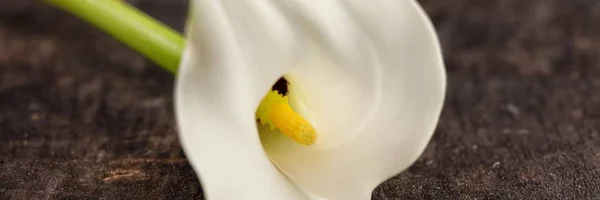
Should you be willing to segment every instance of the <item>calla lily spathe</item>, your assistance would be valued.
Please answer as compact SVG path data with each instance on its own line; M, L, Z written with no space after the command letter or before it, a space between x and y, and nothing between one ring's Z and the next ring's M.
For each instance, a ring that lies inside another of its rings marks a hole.
M440 49L433 26L416 1L410 0L321 0L317 1L297 0L196 0L191 2L191 14L186 32L188 41L176 83L176 110L182 145L191 164L197 172L207 199L212 200L256 199L261 200L324 199L338 200L369 199L371 192L379 184L410 166L422 152L430 139L437 124L445 93L445 73ZM293 109L313 125L319 136L314 145L306 146L294 142L284 135L256 123L255 113L260 101L282 75L289 81L289 100Z

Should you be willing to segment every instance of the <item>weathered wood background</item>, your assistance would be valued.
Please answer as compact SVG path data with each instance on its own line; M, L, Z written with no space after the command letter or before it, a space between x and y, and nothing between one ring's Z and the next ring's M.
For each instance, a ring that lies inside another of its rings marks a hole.
M447 100L437 132L419 161L407 171L384 183L373 192L373 199L600 199L600 3L596 0L425 0L421 2L435 23L444 48L449 80ZM174 124L172 104L173 76L159 68L111 38L76 18L35 1L0 0L0 199L202 199L201 188L179 145ZM184 0L131 0L133 4L181 31L187 7Z

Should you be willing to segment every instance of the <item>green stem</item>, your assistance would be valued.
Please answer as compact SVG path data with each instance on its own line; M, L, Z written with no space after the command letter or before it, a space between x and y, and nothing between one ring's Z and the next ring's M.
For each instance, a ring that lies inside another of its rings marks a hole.
M119 0L44 0L45 2L67 11L83 19L134 49L172 73L176 73L181 55L184 47L184 39L179 33L126 3Z

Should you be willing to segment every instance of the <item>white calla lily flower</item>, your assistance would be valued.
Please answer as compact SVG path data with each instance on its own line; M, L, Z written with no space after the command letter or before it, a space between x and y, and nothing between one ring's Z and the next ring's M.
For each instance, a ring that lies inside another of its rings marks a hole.
M370 199L372 190L381 183L409 167L420 155L429 141L438 122L445 94L445 74L441 52L433 25L415 0L283 0L279 1L265 0L195 0L190 3L191 13L186 33L188 42L181 63L176 84L175 105L181 143L191 164L198 174L207 199L227 200L232 199L282 200L303 199L360 200ZM282 104L267 103L272 85L283 76L289 82L287 96L281 99L289 102L290 110ZM257 124L257 116L265 114L272 118ZM267 108L257 112L259 105Z

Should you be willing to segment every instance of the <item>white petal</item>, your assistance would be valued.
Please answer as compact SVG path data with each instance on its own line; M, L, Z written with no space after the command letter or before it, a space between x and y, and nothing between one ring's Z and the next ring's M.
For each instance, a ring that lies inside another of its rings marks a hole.
M182 63L176 91L176 109L182 143L188 157L199 174L208 198L223 199L286 199L301 198L293 186L270 165L260 146L254 124L254 111L260 99L280 75L289 72L291 99L294 107L315 125L319 137L315 146L305 147L297 144L280 134L273 134L266 130L261 131L263 144L273 162L304 192L330 199L368 199L372 189L381 182L405 169L420 155L432 134L440 113L445 87L445 78L440 50L433 28L421 9L414 0L386 0L304 1L226 0L220 1L196 0L192 6L196 11L192 21L187 49Z
M294 61L295 36L289 25L273 6L262 0L225 0L221 1L197 0L191 4L193 14L187 32L188 42L182 60L176 85L175 97L176 112L182 145L191 164L199 175L207 199L264 199L268 200L295 199L304 199L303 195L272 165L265 153L258 137L254 113L260 101L275 81L291 67Z
M288 1L280 7L293 14L294 24L301 24L309 30L304 34L315 43L304 47L302 62L286 77L290 82L290 97L294 107L314 125L319 137L315 145L307 148L268 130L261 130L263 144L272 161L302 190L329 199L366 199L377 185L405 169L415 161L422 152L430 139L437 124L445 93L445 74L440 49L434 30L427 17L414 0L391 1L387 0L303 1Z

